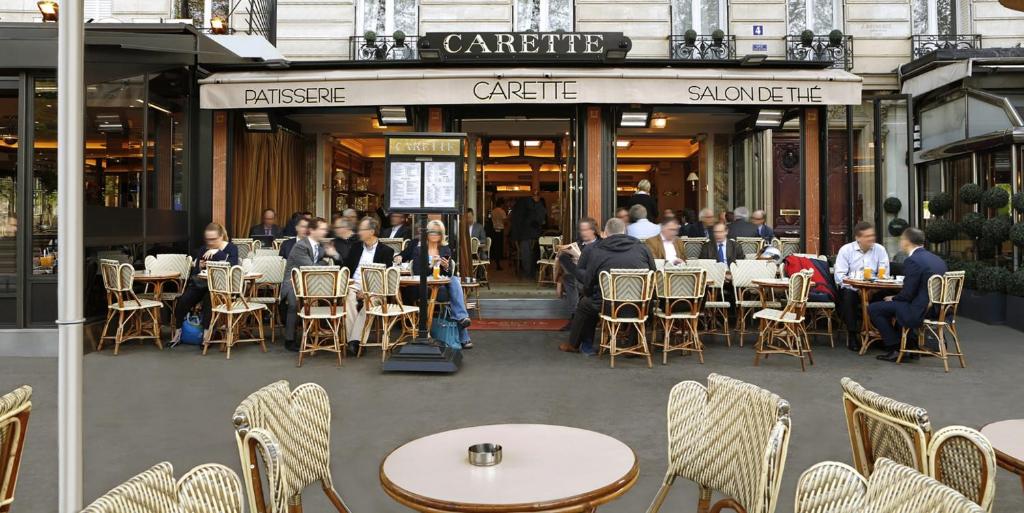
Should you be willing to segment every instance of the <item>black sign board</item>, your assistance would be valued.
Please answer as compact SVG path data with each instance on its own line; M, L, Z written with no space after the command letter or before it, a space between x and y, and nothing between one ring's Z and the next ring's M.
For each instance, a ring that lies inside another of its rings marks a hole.
M457 133L405 133L386 136L385 155L386 184L384 209L389 213L416 213L457 214L461 213L463 202L463 165L466 135Z
M601 62L609 60L623 60L631 47L631 40L620 32L471 32L437 33L428 33L418 41L420 58L424 60L505 62L512 61L532 61Z

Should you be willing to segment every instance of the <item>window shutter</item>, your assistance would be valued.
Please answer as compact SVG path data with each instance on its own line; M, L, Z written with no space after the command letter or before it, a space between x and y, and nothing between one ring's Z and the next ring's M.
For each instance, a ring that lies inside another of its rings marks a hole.
M113 0L85 0L84 5L84 16L85 20L93 19L97 21L113 17Z

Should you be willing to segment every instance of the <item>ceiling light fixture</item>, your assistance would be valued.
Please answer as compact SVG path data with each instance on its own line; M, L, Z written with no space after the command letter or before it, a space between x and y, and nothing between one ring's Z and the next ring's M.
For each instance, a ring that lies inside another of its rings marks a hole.
M622 111L620 119L619 126L626 128L646 128L650 125L651 113L648 111Z
M514 148L518 148L521 144L528 148L537 148L542 146L542 141L538 140L528 140L522 141L514 139L508 141L509 146Z
M380 106L377 110L377 115L379 124L384 127L398 125L410 125L410 116L407 108L403 106Z
M627 149L631 147L633 142L629 140L619 139L615 142L616 148L623 149Z
M667 119L663 116L654 116L651 121L651 125L653 128L664 129L667 125Z
M43 22L57 22L59 15L59 3L53 0L39 0L37 3L37 7L41 13Z

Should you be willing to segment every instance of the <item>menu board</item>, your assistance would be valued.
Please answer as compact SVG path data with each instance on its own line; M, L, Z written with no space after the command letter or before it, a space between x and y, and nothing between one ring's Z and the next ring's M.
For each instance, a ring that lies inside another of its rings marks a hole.
M456 172L455 162L449 161L441 161L437 162L424 162L424 195L423 208L440 208L451 209L456 208Z
M394 209L411 208L421 208L421 188L422 184L421 163L417 162L399 162L390 162L390 183L389 192L390 208Z

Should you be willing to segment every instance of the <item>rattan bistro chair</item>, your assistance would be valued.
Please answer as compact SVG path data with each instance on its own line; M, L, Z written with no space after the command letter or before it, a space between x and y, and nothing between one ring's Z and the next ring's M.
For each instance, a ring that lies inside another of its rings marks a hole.
M703 363L703 346L699 337L698 324L700 309L705 293L707 275L703 269L685 268L674 268L656 271L654 280L658 305L654 309L655 320L652 330L652 345L663 347L663 364L667 364L668 352L673 351L694 352L698 354L701 363ZM671 340L677 322L682 322L680 341L673 344ZM656 332L659 324L663 331L662 343L657 343Z
M707 387L695 381L683 381L672 388L668 403L668 468L662 485L647 512L658 513L673 483L679 477L695 482L700 490L698 513L708 513L713 491L717 491L727 496L709 509L715 513L726 507L741 513L771 513L775 510L782 475L786 460L790 429L789 403L773 393L757 386L717 374L710 374Z
M233 420L240 455L250 512L281 513L302 513L302 490L318 481L332 505L339 513L350 513L333 487L330 471L330 439L331 411L329 398L325 390L318 384L308 382L289 391L289 382L282 380L266 386L248 396L235 410Z
M868 390L849 378L843 378L841 382L848 429L854 456L854 465L862 475L870 477L876 470L876 462L884 457L927 474L956 490L989 511L995 491L995 452L988 440L979 431L961 426L949 426L933 434L928 415L925 409L897 401Z
M799 238L790 238L785 237L772 240L772 244L779 250L782 259L793 254L797 254L801 252L801 244Z
M555 248L561 245L561 237L557 236L541 236L538 240L539 253L540 257L537 261L537 282L538 286L546 283L556 285L556 269L558 265Z
M267 351L265 343L262 314L267 309L267 305L250 301L248 297L244 276L245 272L241 266L231 266L226 262L215 262L207 262L208 284L212 309L210 324L211 329L206 332L203 344L203 355L207 354L210 345L221 344L226 353L226 358L230 359L232 347L243 342L253 342L259 344L263 352ZM223 324L224 338L214 341L212 336L220 324ZM257 332L253 333L247 322L256 320ZM248 331L249 338L244 337L243 331Z
M937 310L937 316L933 319L926 318L917 332L917 341L916 348L908 349L908 338L912 330L902 328L900 353L896 362L901 363L904 354L924 354L941 358L945 372L949 372L948 356L957 356L962 369L966 365L956 326L956 315L965 280L965 271L955 271L930 277L927 284L930 304L928 310ZM936 338L938 347L935 351L929 349L926 344L926 331ZM951 337L956 349L955 353L947 350L947 333Z
M405 248L408 243L408 239L398 238L380 238L379 242L393 249L396 255L400 254Z
M273 240L272 245L273 249L279 251L284 242L290 239L294 239L296 237L284 237L280 238L277 238Z
M615 356L622 354L633 354L646 357L648 368L652 367L651 351L646 338L645 325L648 318L649 308L653 293L653 278L654 272L647 269L613 269L609 271L602 271L598 277L603 301L601 306L600 321L601 332L599 356L606 350L610 353L611 367L615 367ZM636 334L636 343L628 347L619 347L619 337L631 334L634 329Z
M27 427L32 408L31 396L32 388L26 385L18 388L0 397L0 511L5 512L10 511L13 502L27 431Z
M710 240L705 237L698 237L694 238L688 237L681 237L687 261L690 261L699 259L704 245Z
M157 273L178 273L180 277L167 283L173 283L173 290L168 291L166 285L162 288L159 300L167 304L168 308L173 312L176 302L182 293L194 262L188 254L160 254L147 256L144 261L145 269L150 272ZM148 290L148 283L147 290L137 295L143 299L156 300L155 293Z
M302 266L292 270L290 279L299 305L297 313L302 322L302 340L297 363L301 367L305 354L314 355L318 350L336 353L337 365L341 366L346 350L345 341L341 338L346 336L346 318L345 303L348 293L350 269L336 266Z
M773 300L763 304L760 298L761 291L758 286L753 284L753 280L760 279L771 279L776 278L778 271L778 265L771 261L761 260L737 260L731 264L730 269L734 295L734 299L737 310L736 322L741 348L744 344L744 338L746 331L748 319L754 311L759 310L764 307L776 309L781 308L781 303Z
M245 238L234 238L231 242L236 245L238 252L238 259L241 261L254 256L257 249L261 248L261 241L257 239Z
M752 317L762 322L755 350L755 366L759 365L761 357L773 354L784 354L799 358L802 371L806 369L805 359L813 365L813 359L808 337L804 326L806 305L812 280L810 270L798 272L790 276L787 294L787 303L783 309L765 308L756 312Z
M736 237L736 241L739 245L747 259L753 259L763 247L765 243L764 239L761 237Z
M731 335L729 315L732 305L725 296L725 289L726 277L729 270L725 263L720 263L713 259L694 259L686 261L686 266L700 268L706 272L706 280L708 291L702 304L702 311L705 323L704 333L708 335L720 335L725 337L728 347L731 347Z
M868 479L864 479L850 466L836 462L824 462L814 465L802 474L798 480L794 513L984 513L983 509L951 488L916 470L882 457L878 463L877 471Z
M831 347L835 348L833 326L836 313L836 303L833 301L807 301L806 306L808 312L807 333L809 336L820 335L828 336ZM827 257L824 255L816 255L796 253L793 255L827 262ZM820 331L821 322L825 322L826 331Z
M243 513L241 485L234 471L220 464L208 464L197 466L176 482L174 478L172 465L168 462L162 462L135 476L106 493L84 509L81 513Z
M158 348L163 348L160 338L159 314L163 304L157 301L139 298L133 290L134 272L133 265L105 259L100 261L102 279L106 292L108 305L106 321L97 346L97 351L101 351L105 340L114 340L114 355L119 354L120 345L126 341L136 339L153 339ZM108 335L110 325L116 319L117 324L113 335Z
M471 275L479 279L479 283L486 286L490 290L488 272L488 267L490 263L489 257L484 255L489 255L491 239L486 237L486 243L482 243L478 238L474 237L471 240L470 250L471 254Z
M263 275L253 283L252 293L248 300L253 303L259 303L267 305L270 324L271 339L272 343L276 341L276 328L279 322L278 313L278 306L280 302L280 291L281 285L285 278L286 259L279 256L276 251L268 256L257 254L251 261L249 272Z
M400 270L396 267L386 267L382 264L368 265L363 264L360 269L365 297L364 304L367 316L356 357L361 356L364 347L380 347L382 361L386 358L390 350L416 337L419 307L403 304L400 292ZM392 340L391 330L398 322L402 332L397 339ZM378 332L377 343L372 343L369 339L376 325Z

